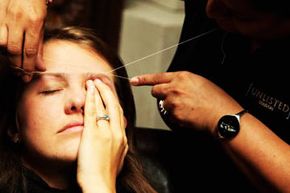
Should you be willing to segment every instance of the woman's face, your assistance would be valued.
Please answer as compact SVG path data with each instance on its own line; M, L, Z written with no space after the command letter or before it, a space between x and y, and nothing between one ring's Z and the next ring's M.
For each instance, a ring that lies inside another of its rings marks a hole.
M255 39L260 40L258 39L266 40L275 38L280 37L288 36L290 32L290 19L282 19L277 16L273 14L259 11L255 10L251 3L251 0L208 0L206 10L209 17L216 20L217 24L226 31L237 32Z
M23 94L18 107L18 119L21 136L24 146L24 160L40 158L46 160L54 160L68 162L74 161L76 158L81 135L84 123L84 108L86 91L85 84L88 79L93 79L98 78L110 86L116 94L112 73L106 73L112 70L110 66L102 57L86 48L67 41L55 40L49 42L44 45L44 62L47 69L46 73L29 83Z

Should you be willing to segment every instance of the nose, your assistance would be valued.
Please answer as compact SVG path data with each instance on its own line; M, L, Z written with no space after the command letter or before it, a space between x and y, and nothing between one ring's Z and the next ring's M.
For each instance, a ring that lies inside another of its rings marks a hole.
M72 91L68 93L67 102L66 100L65 109L65 113L68 114L79 113L84 114L85 98L85 89L77 89L79 90Z
M206 8L206 12L208 17L213 19L224 18L229 17L230 15L229 11L226 7L222 2L223 1L217 0L208 0L207 3Z

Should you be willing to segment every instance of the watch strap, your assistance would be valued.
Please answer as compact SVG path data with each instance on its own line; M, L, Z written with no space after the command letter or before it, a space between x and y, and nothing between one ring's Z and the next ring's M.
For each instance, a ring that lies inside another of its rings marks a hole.
M238 118L240 122L240 120L241 116L248 112L248 110L244 109L243 110L239 112L236 114L235 114Z

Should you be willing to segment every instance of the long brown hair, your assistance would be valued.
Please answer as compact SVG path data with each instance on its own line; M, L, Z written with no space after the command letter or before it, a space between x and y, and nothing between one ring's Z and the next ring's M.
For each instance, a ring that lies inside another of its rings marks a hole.
M9 62L6 57L2 55L0 58L0 87L1 91L0 104L0 183L0 192L5 191L6 192L13 193L20 190L14 187L22 187L20 191L25 192L25 183L22 171L22 165L20 159L19 148L17 144L13 143L7 134L8 130L13 132L16 128L16 120L15 122L17 104L17 100L21 94L23 88L23 84L21 78L17 77L8 66ZM135 108L133 96L128 79L124 78L115 78L115 85L117 93L127 121L126 135L127 135L129 145L129 149L125 159L123 168L117 179L118 185L128 191L136 193L155 193L155 191L144 177L141 165L137 160L133 144L135 125ZM69 41L88 48L89 49L104 57L114 70L113 73L117 77L128 77L126 70L118 56L100 39L89 29L77 27L64 27L66 28L56 29L46 32L45 35L44 42L52 40L62 40Z

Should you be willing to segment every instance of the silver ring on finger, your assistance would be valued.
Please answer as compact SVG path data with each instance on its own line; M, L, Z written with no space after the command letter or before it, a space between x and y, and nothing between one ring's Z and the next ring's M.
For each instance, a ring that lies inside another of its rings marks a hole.
M101 116L97 116L96 119L97 122L101 120L110 121L110 116L106 114L105 114Z

